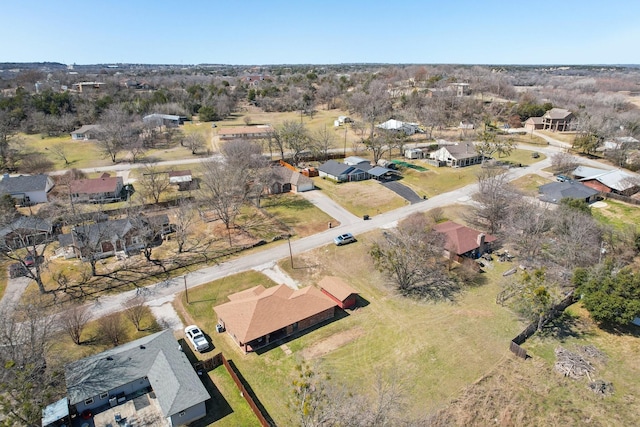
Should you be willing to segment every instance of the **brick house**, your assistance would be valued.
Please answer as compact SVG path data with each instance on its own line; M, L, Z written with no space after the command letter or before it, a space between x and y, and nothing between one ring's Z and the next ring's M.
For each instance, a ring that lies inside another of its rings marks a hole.
M230 337L247 353L268 345L273 342L309 328L334 317L336 303L330 298L315 287L310 287L294 290L285 285L281 285L268 288L260 285L228 296L229 302L213 307L218 319L218 324L225 328Z

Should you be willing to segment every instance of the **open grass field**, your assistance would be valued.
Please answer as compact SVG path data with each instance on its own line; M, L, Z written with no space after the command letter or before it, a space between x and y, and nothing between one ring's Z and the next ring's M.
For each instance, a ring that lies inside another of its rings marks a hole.
M477 174L481 165L475 165L463 168L435 167L430 166L426 162L414 161L414 163L423 165L429 169L423 173L409 168L405 168L401 170L403 177L401 183L411 188L418 194L425 194L430 197L457 189L473 183L477 182Z
M290 425L287 403L296 365L303 361L318 370L329 374L335 383L355 392L373 397L374 383L379 375L387 379L393 376L402 383L409 397L406 414L417 417L442 410L450 423L456 425L485 425L497 418L501 425L512 425L520 420L526 425L558 425L554 419L563 420L562 425L576 425L591 418L594 425L632 425L640 414L640 405L626 410L640 391L640 369L635 362L640 346L638 332L617 334L598 329L578 305L569 310L574 319L552 327L539 336L535 336L524 345L533 358L527 361L517 360L508 350L508 342L525 326L509 310L494 303L503 272L512 267L512 263L491 262L479 283L463 291L454 302L415 302L396 295L374 269L366 253L377 233L359 237L358 243L341 247L327 246L295 257L293 270L287 260L279 265L303 285L314 285L326 274L341 276L361 293L362 300L359 309L346 312L333 321L286 342L292 354L288 355L277 345L260 354L243 354L227 334L210 333L216 349L232 359L278 425ZM586 383L565 378L553 371L553 350L558 344L568 347L593 344L608 356L607 364L598 365L598 377L614 383L616 395L601 399L586 388ZM188 305L183 297L176 304L188 321L199 323L207 331L213 331L216 321L212 307L226 301L226 295L259 284L274 285L269 279L255 272L247 272L190 290Z
M432 303L410 301L396 295L385 285L385 281L373 268L367 252L374 235L359 236L359 243L342 247L328 246L295 257L293 271L286 261L279 265L304 285L313 285L326 274L340 275L360 292L364 302L362 307L342 314L334 321L286 343L294 354L286 355L281 348L275 347L263 353L244 355L227 334L211 334L214 345L236 364L278 425L289 425L286 404L296 364L306 361L354 391L361 393L372 390L377 372L386 375L399 375L411 398L409 412L417 416L437 409L458 393L461 388L480 377L508 355L508 342L522 327L509 311L496 305L494 301L498 290L492 279L511 264L496 265L481 284L462 293L456 301ZM221 280L189 291L190 304L186 304L184 296L177 303L179 311L184 308L188 319L197 322L208 331L213 331L216 321L211 307L226 301L226 295L259 283L271 285L271 281L254 271Z
M610 199L602 200L607 205L603 207L592 208L591 210L593 215L599 220L614 227L619 230L623 230L630 225L636 225L640 224L640 206L631 205L623 202Z
M338 183L318 177L313 178L317 191L322 191L325 195L329 197L353 214L357 216L361 216L367 214L374 215L390 211L408 204L406 200L390 190L382 186L375 180L370 180L354 182Z
M262 208L271 215L289 227L294 231L295 236L302 238L325 230L329 221L338 224L337 221L319 209L309 201L297 194L289 193L285 194L272 195L262 201Z

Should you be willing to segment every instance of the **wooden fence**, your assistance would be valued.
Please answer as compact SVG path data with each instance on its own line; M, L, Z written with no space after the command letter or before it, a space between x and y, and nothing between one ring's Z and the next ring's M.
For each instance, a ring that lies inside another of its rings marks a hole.
M567 294L563 300L554 306L545 314L543 316L541 320L530 323L527 327L510 342L510 351L526 360L527 356L526 350L519 346L522 344L537 331L539 327L541 327L560 316L564 311L568 307L577 301L573 290Z
M276 425L266 419L269 418L268 414L263 413L263 410L254 402L253 393L247 390L235 369L229 361L220 353L222 363L227 370L244 398L247 402L263 427L270 427Z

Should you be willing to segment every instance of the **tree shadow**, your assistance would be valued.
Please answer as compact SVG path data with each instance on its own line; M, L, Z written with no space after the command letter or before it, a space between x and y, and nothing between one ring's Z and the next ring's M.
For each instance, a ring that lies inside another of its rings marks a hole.
M640 326L632 324L626 325L602 324L599 325L600 329L612 334L620 336L631 336L640 338Z
M581 321L580 317L572 314L565 311L558 317L552 320L545 325L536 333L541 337L546 337L556 339L562 342L569 338L580 338L586 336L587 334L585 326Z

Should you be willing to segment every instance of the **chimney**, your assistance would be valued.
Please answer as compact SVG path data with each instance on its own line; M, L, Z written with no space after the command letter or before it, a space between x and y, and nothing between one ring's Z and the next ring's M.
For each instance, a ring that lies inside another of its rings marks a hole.
M485 245L485 235L484 233L480 233L477 237L478 250L478 254L481 255L484 253Z

